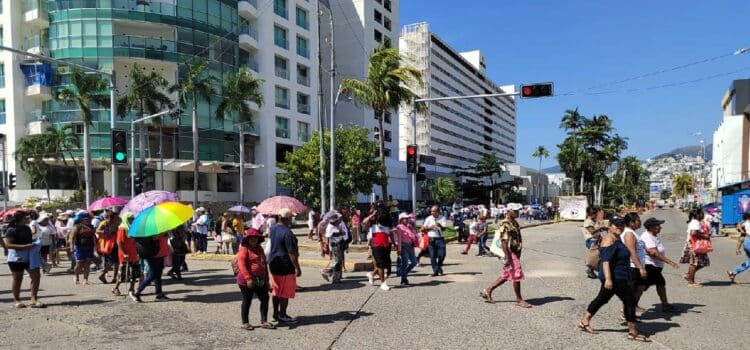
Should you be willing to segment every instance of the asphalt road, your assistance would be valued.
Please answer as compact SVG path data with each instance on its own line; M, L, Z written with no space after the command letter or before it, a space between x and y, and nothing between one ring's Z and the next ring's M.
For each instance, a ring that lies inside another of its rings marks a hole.
M507 284L494 292L495 304L485 304L477 293L496 277L500 266L497 259L458 255L463 246L449 244L444 277L431 278L428 267L419 268L410 280L413 285L385 292L368 285L364 273L346 273L344 284L334 286L325 284L316 268L304 268L300 284L307 288L290 303L290 314L299 318L298 326L247 332L238 328L240 296L227 262L193 261L183 283L168 281L164 288L172 300L165 302L153 302L153 295L144 295L145 304L138 304L110 294L108 285L75 286L70 275L61 273L43 277L41 298L50 306L46 309L13 309L9 293L10 279L7 267L0 268L0 322L4 330L0 348L164 349L169 348L200 349L256 348L275 349L342 349L367 348L444 349L633 349L644 347L684 349L742 349L750 339L744 329L750 320L749 311L750 273L739 277L736 285L728 285L725 271L741 261L734 253L734 242L727 238L715 239L711 266L698 273L698 280L704 283L705 288L691 288L680 278L687 266L682 265L679 271L667 268L666 276L670 301L682 309L682 313L666 315L657 312L658 298L653 289L646 292L640 305L651 309L643 315L642 331L652 336L654 343L647 345L626 340L625 327L618 318L621 303L615 298L597 314L591 324L603 334L591 335L576 330L576 323L599 289L599 282L585 277L582 261L585 252L578 222L525 228L523 261L527 279L523 284L523 294L534 307L528 310L515 307L511 287ZM679 259L685 233L685 215L675 210L657 210L654 214L668 221L662 233L670 258ZM251 308L251 322L258 322L258 301ZM395 276L388 281L392 286L399 283Z

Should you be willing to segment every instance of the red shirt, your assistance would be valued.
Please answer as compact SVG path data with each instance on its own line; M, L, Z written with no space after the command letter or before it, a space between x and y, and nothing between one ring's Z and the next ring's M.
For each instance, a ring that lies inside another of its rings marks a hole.
M170 255L170 251L168 243L168 239L167 234L162 234L158 237L159 243L159 249L156 258L162 258L167 256Z
M254 248L249 248L241 247L238 252L237 255L238 266L240 271L237 276L236 280L238 284L243 285L247 284L247 281L254 277L256 278L267 279L268 273L266 261L267 261L265 254L261 245Z
M127 261L131 263L138 263L138 256L135 244L135 240L127 235L127 230L121 227L117 231L117 239L119 260L123 262ZM123 257L125 253L129 256L127 260Z
M390 247L390 233L389 228L379 225L374 225L369 229L372 230L372 236L373 246L378 247Z

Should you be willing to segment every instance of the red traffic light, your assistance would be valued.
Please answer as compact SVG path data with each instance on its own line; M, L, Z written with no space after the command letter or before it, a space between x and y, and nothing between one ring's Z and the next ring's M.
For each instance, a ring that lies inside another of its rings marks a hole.
M522 92L522 96L526 97L531 95L533 91L534 90L530 87L526 86L527 87L523 87Z
M521 85L521 97L526 98L547 97L553 95L553 83L537 83L535 84Z
M407 146L407 155L408 155L412 156L416 154L416 147L412 146Z

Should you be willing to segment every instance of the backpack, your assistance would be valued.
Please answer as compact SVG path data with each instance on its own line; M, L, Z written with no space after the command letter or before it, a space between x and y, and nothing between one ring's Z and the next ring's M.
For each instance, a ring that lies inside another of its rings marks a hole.
M159 248L159 241L150 237L144 238L135 238L135 243L137 252L139 256L143 259L149 259L153 258L158 254Z
M230 261L230 265L234 276L236 276L240 273L238 257L239 255L239 251ZM239 249L248 249L243 247Z

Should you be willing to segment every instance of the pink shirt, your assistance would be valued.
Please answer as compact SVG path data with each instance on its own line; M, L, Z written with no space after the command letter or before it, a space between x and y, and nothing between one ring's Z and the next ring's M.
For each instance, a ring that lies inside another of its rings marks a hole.
M410 243L414 246L418 246L418 238L414 230L410 227L406 225L400 224L396 227L396 231L398 236L399 243Z

